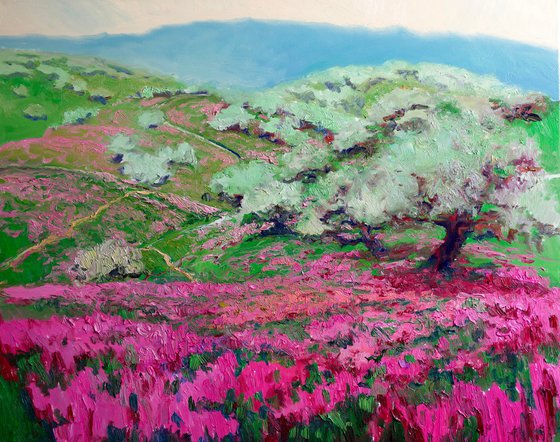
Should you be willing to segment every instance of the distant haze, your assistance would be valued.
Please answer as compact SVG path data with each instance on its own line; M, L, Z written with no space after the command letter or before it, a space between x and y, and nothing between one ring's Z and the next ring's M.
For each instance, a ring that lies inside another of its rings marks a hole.
M558 13L556 0L327 0L285 0L279 1L247 0L0 0L0 35L41 34L45 35L72 36L101 34L142 33L168 24L180 24L211 20L221 21L248 18L263 20L283 20L318 23L326 23L344 26L360 26L372 29L382 29L397 26L419 33L450 33L464 35L483 35L507 39L548 48L558 48Z
M515 42L487 37L463 37L449 34L424 36L395 28L385 31L312 24L247 20L231 22L200 22L188 25L168 26L140 35L110 35L77 38L31 37L0 37L0 47L16 48L99 56L132 67L136 66L167 74L174 74L188 84L241 88L264 88L299 78L310 73L336 66L361 65L377 65L394 59L412 62L429 62L459 66L479 74L495 76L503 82L521 87L526 90L543 92L555 99L558 95L558 68L556 51Z

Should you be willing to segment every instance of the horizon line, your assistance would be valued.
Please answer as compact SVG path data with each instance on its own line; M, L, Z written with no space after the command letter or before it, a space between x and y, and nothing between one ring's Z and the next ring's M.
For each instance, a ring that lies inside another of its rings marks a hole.
M274 20L308 24L327 24L349 28L360 27L376 30L399 26L419 34L448 32L465 36L482 35L520 42L540 47L559 50L560 30L557 16L560 11L560 3L555 0L539 0L537 5L521 0L417 0L348 0L344 2L337 0L284 0L280 3L270 2L264 8L261 0L160 0L156 3L149 0L98 0L94 2L86 0L0 0L0 28L5 36L32 35L67 37L90 36L103 34L114 35L134 35L146 33L163 26L180 25L209 21L223 22L247 19L258 21Z
M43 34L39 33L13 34L0 34L0 38L14 40L30 38L43 38L51 40L57 39L66 40L85 40L110 37L143 37L165 29L209 24L228 25L246 23L251 23L274 25L291 25L311 27L333 27L351 32L358 31L374 34L407 33L417 37L426 38L443 38L448 37L461 38L466 40L485 39L521 45L555 53L560 53L560 47L543 46L524 41L506 38L494 35L479 33L468 34L459 32L447 31L418 31L402 25L393 25L384 27L374 28L363 25L344 25L326 22L311 22L277 19L260 19L249 17L243 17L224 20L198 20L189 22L164 24L141 32L101 32L90 34Z

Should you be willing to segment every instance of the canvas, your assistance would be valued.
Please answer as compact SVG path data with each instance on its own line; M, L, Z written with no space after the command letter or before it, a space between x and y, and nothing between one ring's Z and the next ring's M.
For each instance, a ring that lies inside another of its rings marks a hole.
M297 0L273 1L241 0L0 0L0 441L533 441L552 441L560 438L560 184L558 6L555 0Z

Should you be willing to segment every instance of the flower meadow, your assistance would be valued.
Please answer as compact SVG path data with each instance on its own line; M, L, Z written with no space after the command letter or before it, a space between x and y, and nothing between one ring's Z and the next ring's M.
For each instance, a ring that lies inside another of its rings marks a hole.
M163 284L123 282L78 286L11 287L3 290L4 303L18 309L35 309L37 318L6 317L0 324L1 375L7 382L20 384L34 416L56 440L407 440L420 441L477 440L491 441L552 440L556 432L560 390L559 291L527 268L510 267L493 271L465 271L453 278L432 283L434 276L402 265L385 277L334 268L321 276L265 280L240 284L178 283Z
M28 51L0 49L0 438L4 441L202 442L303 441L349 442L560 441L560 272L560 173L557 148L559 104L555 99L451 66L390 60L378 66L334 66L288 82L257 89L213 86L209 70L203 84L186 84L94 57Z

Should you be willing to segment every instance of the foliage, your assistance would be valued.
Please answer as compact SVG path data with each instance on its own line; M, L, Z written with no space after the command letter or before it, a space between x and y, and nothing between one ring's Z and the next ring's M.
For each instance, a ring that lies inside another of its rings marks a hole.
M62 124L82 124L88 119L98 114L98 109L92 108L78 108L64 112Z
M77 274L76 279L83 281L97 280L101 278L113 278L131 276L139 276L144 270L144 265L142 261L142 254L136 249L128 245L118 241L110 239L88 250L80 251L75 260L75 265L73 269Z
M63 124L65 112L79 108L98 110L111 103L136 94L144 87L160 87L179 89L179 84L174 80L123 69L99 59L26 51L0 50L0 120L0 144L10 141L41 136L48 127ZM41 111L37 113L37 106L41 106Z
M534 139L529 138L525 129L509 123L504 117L508 104L533 100L535 106L545 106L543 97L525 97L515 90L454 68L417 65L391 64L379 69L363 69L358 74L354 68L329 72L331 79L344 75L344 82L325 82L323 87L317 87L317 76L256 95L249 105L267 115L268 122L259 124L264 131L272 130L272 121L283 121L275 127L280 139L286 133L283 129L288 115L294 129L304 132L306 125L326 134L321 144L311 133L305 141L298 140L291 151L280 158L278 166L238 165L214 177L214 186L227 194L242 194L241 213L255 213L266 217L279 211L295 214L298 218L292 229L302 234L317 235L329 231L339 231L349 224L363 223L373 227L405 219L446 223L450 216L460 217L468 234L476 222L494 225L493 234L502 235L500 230L531 233L535 227L542 233L553 233L558 227L558 212L547 179L538 162L539 151ZM500 97L501 108L497 108L493 97ZM439 67L444 72L440 78L434 74ZM262 170L256 183L254 170ZM364 131L353 126L357 120ZM482 207L493 207L483 213Z
M118 133L112 140L108 147L112 151L116 154L114 158L115 161L123 164L122 172L141 183L152 184L163 184L173 173L173 166L182 165L196 166L198 163L194 147L186 142L182 142L175 147L165 146L155 152L143 150L133 138Z

